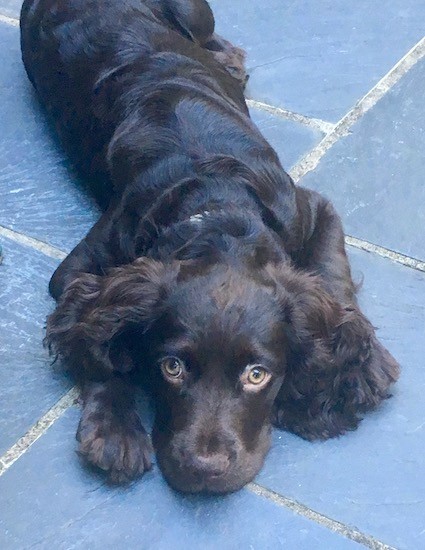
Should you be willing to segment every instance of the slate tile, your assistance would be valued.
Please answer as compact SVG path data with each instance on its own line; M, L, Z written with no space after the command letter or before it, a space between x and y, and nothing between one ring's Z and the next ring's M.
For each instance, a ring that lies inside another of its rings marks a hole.
M352 129L351 133L333 146L314 172L306 175L300 183L314 188L331 198L342 216L347 233L421 259L425 259L425 188L424 184L425 116L423 96L423 84L425 80L425 59L417 63Z
M126 489L112 488L105 485L102 480L82 468L73 450L75 446L74 435L79 413L74 407L68 411L26 454L22 456L0 480L0 547L7 549L28 547L65 549L74 548L103 548L184 549L188 547L207 549L220 548L228 549L247 548L263 549L288 548L306 549L319 548L342 550L359 547L356 543L341 537L314 523L245 490L223 497L182 496L169 489L156 468L139 482Z
M79 187L75 178L69 170L67 162L48 125L45 115L38 104L21 62L19 40L19 29L0 23L0 67L0 130L1 134L0 147L0 224L27 234L58 247L66 251L71 249L80 241L97 218L97 210L93 202Z
M425 350L424 320L425 316L425 274L390 262L367 253L352 249L350 253L354 274L358 281L364 274L364 285L360 295L362 306L378 330L379 337L401 364L402 375L393 392L394 396L375 412L367 415L358 429L338 439L325 442L310 443L285 432L275 432L274 445L257 482L298 501L328 516L356 527L399 549L417 549L425 547L424 519L425 515L425 456L424 452L425 430L425 409L423 405L423 390L425 386L425 372L422 367Z
M31 249L22 246L5 239L1 239L4 257L0 270L0 454L4 453L20 437L55 403L70 386L69 380L61 373L57 372L51 367L47 352L43 348L44 326L46 315L52 310L53 302L48 296L47 289L48 281L58 262Z
M0 0L0 14L13 18L19 18L21 7L23 0Z
M0 0L0 14L12 18L19 19L20 12L23 0Z
M283 166L287 171L321 140L324 136L320 131L290 120L287 120L256 108L251 108L250 111L252 118L265 137L277 152Z
M251 75L248 87L248 96L307 115L331 121L338 121L359 98L369 91L376 83L423 35L423 0L389 0L379 3L362 0L349 4L344 0L309 0L302 2L295 0L269 0L261 5L257 2L210 0L216 17L217 31L230 40L246 49L248 54L247 62Z

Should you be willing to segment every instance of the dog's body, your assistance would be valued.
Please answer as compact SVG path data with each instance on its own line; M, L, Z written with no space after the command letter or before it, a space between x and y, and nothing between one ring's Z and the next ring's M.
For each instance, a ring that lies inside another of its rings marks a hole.
M163 473L172 485L182 490L222 492L239 488L257 474L268 448L271 414L276 424L309 439L334 437L358 426L358 414L375 406L387 395L389 385L398 377L398 365L376 339L372 326L358 309L345 251L341 224L330 203L316 193L294 186L274 152L250 120L243 95L244 74L241 51L214 34L214 18L205 0L135 0L103 2L99 0L25 0L22 11L21 28L23 58L29 76L57 126L58 132L78 168L93 182L93 191L106 211L87 236L61 264L51 280L50 291L59 303L48 323L48 343L71 365L83 386L84 407L78 434L81 453L120 482L134 477L150 466L148 440L137 416L129 378L131 371L143 370L155 391L158 404L153 439Z

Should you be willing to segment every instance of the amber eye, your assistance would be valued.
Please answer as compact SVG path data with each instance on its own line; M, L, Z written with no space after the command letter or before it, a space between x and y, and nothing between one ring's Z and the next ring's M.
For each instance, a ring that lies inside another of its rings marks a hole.
M262 383L265 379L267 375L267 372L263 368L256 366L251 368L251 369L248 373L248 381L252 384L257 385Z
M255 390L259 389L265 385L269 381L271 377L270 373L264 368L260 365L249 365L245 370L241 378L243 384L245 389L250 390Z
M175 357L167 357L161 360L161 368L166 377L176 380L181 378L184 372L184 363L179 359Z

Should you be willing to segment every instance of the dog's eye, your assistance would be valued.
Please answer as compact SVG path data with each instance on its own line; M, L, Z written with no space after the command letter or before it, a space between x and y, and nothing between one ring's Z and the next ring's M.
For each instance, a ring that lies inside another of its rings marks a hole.
M175 357L167 357L161 360L161 368L165 376L170 379L175 380L182 378L185 370L184 363L179 359Z
M260 365L249 365L245 370L241 378L242 383L245 389L250 390L255 390L260 388L267 384L271 377L270 373L266 369Z
M267 374L265 370L259 367L253 367L249 372L248 377L248 381L253 384L257 385L262 383L264 380Z

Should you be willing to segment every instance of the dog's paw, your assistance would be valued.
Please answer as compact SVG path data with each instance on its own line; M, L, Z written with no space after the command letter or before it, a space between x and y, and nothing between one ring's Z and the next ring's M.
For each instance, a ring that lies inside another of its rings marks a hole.
M109 480L114 483L127 483L140 476L152 466L151 458L152 448L147 434L136 412L132 411L122 418L118 418L109 412L84 413L80 421L76 436L79 443L78 452L91 464L107 472L109 476Z

